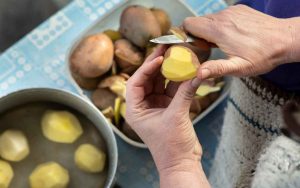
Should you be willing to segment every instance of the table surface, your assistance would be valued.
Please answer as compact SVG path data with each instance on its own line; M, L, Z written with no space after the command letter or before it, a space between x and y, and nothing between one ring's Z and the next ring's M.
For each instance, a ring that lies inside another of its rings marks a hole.
M71 82L69 77L66 73L67 68L65 58L67 52L73 42L84 30L107 14L116 6L125 2L127 0L75 0L63 9L58 12L27 35L18 42L0 55L0 96L25 88L33 88L42 87L57 88L78 94L80 93L77 87ZM148 150L136 148L126 143L117 136L117 140L119 155L119 159L118 168L116 176L116 183L122 187L138 188L159 187L159 181L157 172L151 156ZM209 175L209 170L217 143L223 119L224 109L226 105L226 100L219 105L208 115L195 126L197 134L203 146L204 154L202 163L205 171ZM226 5L223 0L181 0L184 2L199 15L220 11L226 7Z

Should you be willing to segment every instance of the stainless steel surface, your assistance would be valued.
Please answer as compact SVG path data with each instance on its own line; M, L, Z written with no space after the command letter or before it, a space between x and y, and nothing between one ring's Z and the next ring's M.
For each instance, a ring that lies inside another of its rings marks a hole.
M49 161L55 161L59 163L69 171L70 175L70 188L81 188L85 187L90 188L111 187L117 167L117 147L114 135L110 126L102 115L91 103L80 97L63 91L51 89L42 88L40 89L32 89L22 90L8 95L0 99L0 134L7 129L13 128L23 131L27 137L30 145L30 155L20 162L15 163L11 163L15 172L15 176L12 181L11 187L20 188L29 187L28 177L32 171L38 164ZM72 144L62 144L51 142L42 135L40 124L42 113L48 109L69 110L78 117L82 125L84 132L78 140ZM107 163L104 172L95 174L86 173L80 170L75 166L74 159L74 153L77 147L84 143L91 143L104 150L107 154Z
M187 36L187 40L185 41L184 41L180 39L174 35L166 35L164 36L163 36L156 38L150 40L150 42L156 43L159 44L176 44L188 42L193 42L196 40L192 37L190 36Z

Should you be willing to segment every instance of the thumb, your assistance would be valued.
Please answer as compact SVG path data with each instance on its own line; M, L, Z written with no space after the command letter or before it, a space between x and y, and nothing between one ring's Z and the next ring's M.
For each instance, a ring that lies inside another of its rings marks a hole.
M213 60L207 61L202 64L201 65L198 71L197 77L203 80L210 78L214 78L219 77L226 75L230 75L235 74L241 65L241 64L232 62L234 61L231 58L227 60L225 59Z
M197 77L192 80L186 81L181 84L178 89L169 106L169 108L171 111L184 112L188 112L194 96L196 91L200 85L201 82L199 78L198 79Z

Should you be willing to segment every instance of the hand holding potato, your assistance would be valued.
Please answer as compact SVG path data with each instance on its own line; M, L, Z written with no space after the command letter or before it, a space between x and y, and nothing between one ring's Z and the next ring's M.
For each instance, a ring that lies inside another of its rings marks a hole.
M200 83L199 79L190 80L182 83L169 82L165 90L165 80L160 71L160 69L163 59L164 47L160 46L146 60L143 64L127 82L127 93L126 98L127 102L126 115L126 120L149 148L153 156L159 171L161 180L161 187L174 187L178 181L185 182L190 186L190 182L198 187L207 187L209 185L201 168L200 159L202 155L202 149L196 135L191 121L189 117L189 110L195 93ZM185 171L192 172L184 176ZM174 181L169 181L171 179Z
M294 61L296 59L292 55L292 50L291 49L293 45L292 28L289 19L285 20L272 17L259 12L246 6L240 5L233 6L216 14L207 15L202 17L194 17L186 18L183 24L185 30L195 36L204 39L209 42L216 44L228 57L227 59L213 60L205 62L201 65L197 76L202 79L226 75L243 76L251 76L261 74L270 71L280 64Z

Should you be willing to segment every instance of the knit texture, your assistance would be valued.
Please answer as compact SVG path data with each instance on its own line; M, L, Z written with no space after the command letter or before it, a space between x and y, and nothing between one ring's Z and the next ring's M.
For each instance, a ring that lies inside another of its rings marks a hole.
M300 170L300 144L297 143L281 135L280 128L284 126L281 110L282 106L288 101L293 98L297 98L292 94L288 94L280 91L257 78L245 78L241 79L235 78L233 80L229 102L227 107L220 141L213 164L209 178L213 188L231 188L235 187L242 188L254 187L252 188L282 187L286 188L293 187L300 184L300 178L299 174ZM298 176L298 178L294 178L290 181L290 176Z

